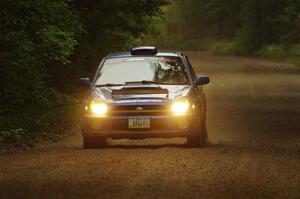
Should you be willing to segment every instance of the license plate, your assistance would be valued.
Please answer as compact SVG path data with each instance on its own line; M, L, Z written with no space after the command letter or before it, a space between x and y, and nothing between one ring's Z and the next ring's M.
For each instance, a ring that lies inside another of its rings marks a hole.
M148 117L133 117L128 119L128 127L132 129L143 129L150 128L150 118Z

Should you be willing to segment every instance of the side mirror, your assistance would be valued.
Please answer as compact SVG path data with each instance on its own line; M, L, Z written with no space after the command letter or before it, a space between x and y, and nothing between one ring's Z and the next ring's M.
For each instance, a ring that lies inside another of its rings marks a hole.
M210 81L209 77L205 76L199 76L198 78L197 76L196 83L195 81L196 86L205 85L209 83Z
M79 85L81 85L83 87L89 87L91 83L90 78L80 78L79 81Z

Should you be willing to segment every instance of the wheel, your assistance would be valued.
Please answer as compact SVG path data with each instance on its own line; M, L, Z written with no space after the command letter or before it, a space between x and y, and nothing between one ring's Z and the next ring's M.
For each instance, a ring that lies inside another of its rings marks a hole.
M196 127L191 134L187 139L187 144L193 147L202 147L207 146L207 140L208 138L206 124L206 100L204 95L203 94L201 104L202 110L200 122L199 126Z
M106 145L106 139L102 137L83 137L83 148L85 149L100 148L104 148Z
M207 145L207 138L208 138L207 134L207 130L205 125L202 125L202 126L198 128L188 137L187 138L187 143L189 146L196 147L203 147Z

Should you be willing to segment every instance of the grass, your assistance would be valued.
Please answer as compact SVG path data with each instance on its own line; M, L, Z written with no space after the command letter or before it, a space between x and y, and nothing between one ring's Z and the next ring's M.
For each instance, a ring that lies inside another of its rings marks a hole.
M300 65L300 44L297 45L295 45L292 49L291 47L290 52L287 58L288 61L297 65Z
M208 50L210 53L226 55L232 55L239 54L240 50L240 49L239 45L235 42L215 42Z
M201 42L199 47L194 46L190 46L189 50L194 50L207 51L214 54L225 55L236 55L247 56L252 55L263 58L278 61L283 61L291 63L296 65L300 65L300 44L296 44L289 48L284 48L283 46L275 44L268 45L263 47L259 50L256 52L252 54L246 53L248 51L242 47L238 42L214 42L210 40L211 41L206 43L205 48L201 48L204 47ZM193 43L193 45L198 45L198 43L191 40L191 43Z
M264 47L256 53L257 56L273 60L280 61L286 61L293 64L300 65L300 44L298 44L286 49L279 45L275 45L273 44Z

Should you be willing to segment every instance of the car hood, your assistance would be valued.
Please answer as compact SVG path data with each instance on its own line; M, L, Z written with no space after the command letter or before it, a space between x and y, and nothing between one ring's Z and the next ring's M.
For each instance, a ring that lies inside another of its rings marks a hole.
M129 86L125 86L103 87L97 87L93 88L91 94L92 99L96 99L104 101L107 103L115 104L125 103L123 104L132 103L160 103L174 100L180 97L183 97L188 95L192 87L191 85L131 85Z

